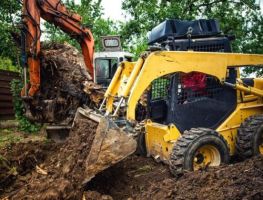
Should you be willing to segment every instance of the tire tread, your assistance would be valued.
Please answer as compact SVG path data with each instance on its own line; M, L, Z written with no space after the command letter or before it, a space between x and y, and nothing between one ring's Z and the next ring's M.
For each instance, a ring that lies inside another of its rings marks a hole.
M205 128L192 128L192 129L185 131L181 137L177 140L173 148L170 158L170 170L172 174L176 177L182 176L185 171L184 166L184 161L185 161L184 157L189 147L198 137L209 134L212 135L219 137L222 140L227 144L227 143L223 137L223 136L219 134L215 131L211 129ZM229 153L229 149L227 145L228 151Z

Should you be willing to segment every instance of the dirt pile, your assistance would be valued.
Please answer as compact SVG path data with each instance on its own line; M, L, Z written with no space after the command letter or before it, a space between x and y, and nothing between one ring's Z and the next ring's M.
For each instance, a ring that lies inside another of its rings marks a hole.
M182 177L177 180L171 178L167 178L162 181L152 185L149 189L135 198L138 199L205 199L209 200L220 199L263 199L263 156L258 156L258 157L238 163L232 165L209 169L209 171L195 172L187 173Z
M4 192L7 193L12 192L17 189L24 185L23 181L27 174L34 170L36 166L43 162L47 157L50 154L56 150L58 146L54 145L54 143L48 142L38 141L33 142L12 144L11 144L0 150L0 197Z
M26 116L33 121L68 125L72 122L77 108L85 104L89 106L97 106L103 97L104 92L102 88L91 81L91 78L87 70L82 56L77 49L68 44L60 44L53 43L42 45L41 56L41 86L39 91L32 101L25 101L27 109ZM86 92L84 92L84 86Z
M171 178L171 175L167 166L161 163L157 163L151 158L147 158L135 155L132 155L121 162L104 171L99 174L92 180L88 184L86 188L87 191L92 193L95 191L105 195L111 196L114 199L119 200L123 199L127 200L129 198L134 199L138 199L138 196L148 190L148 188L162 181L167 178Z
M13 153L8 155L9 150L5 149L0 151L7 158L13 158L12 163L25 163L17 168L19 175L12 175L15 179L5 183L6 188L2 189L0 197L9 197L9 199L76 199L94 200L101 199L105 200L118 199L207 199L263 199L263 156L259 156L246 161L230 165L210 169L206 171L190 172L178 179L172 177L167 166L160 163L156 163L153 159L132 155L121 162L102 172L93 179L83 188L81 184L85 177L83 175L85 159L95 132L96 124L85 121L81 121L76 124L74 131L75 135L71 135L69 140L59 146L55 146L52 144L38 144L18 145L13 148ZM31 152L24 154L28 157L23 161L21 152Z
M93 140L97 124L88 120L81 119L76 122L74 128L73 128L67 141L60 146L56 151L49 155L38 167L25 177L24 184L18 189L14 189L11 193L3 195L8 197L10 199L82 199L83 189L81 184L84 179L83 173L85 169L85 165L84 165L86 158L89 153L90 147Z

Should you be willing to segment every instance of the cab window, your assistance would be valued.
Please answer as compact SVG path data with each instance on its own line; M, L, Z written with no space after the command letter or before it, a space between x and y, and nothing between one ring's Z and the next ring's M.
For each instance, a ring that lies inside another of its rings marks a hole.
M114 74L117 68L118 62L117 58L97 58L96 60L95 58L95 62L96 76L99 78L108 79L112 77Z

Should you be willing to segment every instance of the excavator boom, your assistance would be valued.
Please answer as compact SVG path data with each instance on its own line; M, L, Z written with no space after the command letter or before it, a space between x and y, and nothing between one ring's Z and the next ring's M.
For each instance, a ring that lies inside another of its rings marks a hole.
M60 0L23 0L22 20L23 24L22 31L22 46L22 55L23 65L25 69L28 65L29 69L30 82L29 89L26 83L22 91L22 96L26 96L33 97L39 89L40 85L40 60L39 56L41 48L40 45L40 38L41 34L40 23L40 18L42 18L48 22L55 25L75 39L79 42L81 46L85 64L90 75L92 80L94 78L93 71L93 63L94 45L94 41L93 36L90 30L82 25L81 24L82 19L80 15L68 11L66 7L62 4ZM24 72L26 78L26 69Z

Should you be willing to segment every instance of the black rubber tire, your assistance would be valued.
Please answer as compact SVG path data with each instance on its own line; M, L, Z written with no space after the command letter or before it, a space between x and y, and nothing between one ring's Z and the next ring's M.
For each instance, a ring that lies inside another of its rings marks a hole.
M243 122L238 130L238 132L236 140L236 151L238 156L243 159L249 158L255 155L256 155L260 154L259 150L260 138L262 137L263 131L263 115L254 115L256 116L251 116L249 117Z
M220 155L221 163L228 163L230 159L229 149L227 143L223 137L215 131L210 129L204 128L192 128L191 130L185 131L181 137L177 140L173 148L170 159L170 170L173 175L177 177L183 175L184 171L193 171L193 162L195 154L198 149L204 145L211 145L219 151Z
M139 134L137 138L137 145L136 154L141 156L146 157L147 155L146 142L145 137L145 133L143 132Z

